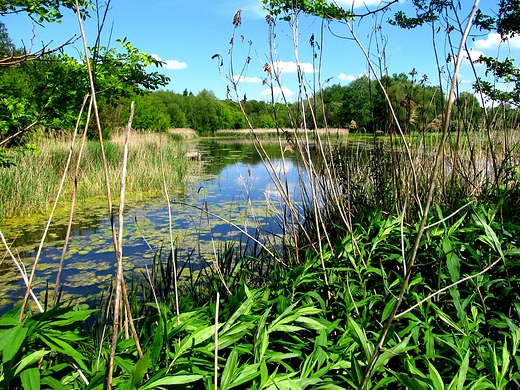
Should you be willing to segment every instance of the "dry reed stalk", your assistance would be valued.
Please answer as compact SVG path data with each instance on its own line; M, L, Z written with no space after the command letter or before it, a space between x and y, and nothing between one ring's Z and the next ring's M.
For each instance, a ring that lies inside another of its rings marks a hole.
M86 140L87 129L90 119L92 107L92 100L88 110L86 122L84 127L82 140L75 168L73 190L71 196L71 203L69 216L66 234L58 268L52 302L52 305L55 306L57 302L61 276L71 232L76 199L79 170L84 148ZM77 121L76 126L79 126L79 122L81 118L84 107L89 95L85 95Z
M22 262L17 260L6 241L4 235L0 229L0 238L7 252L17 268L26 286L29 291L32 298L37 306L39 311L43 313L43 308L36 296L29 283L29 279L25 268Z
M169 227L169 234L171 251L172 257L172 261L174 276L174 289L176 310L177 320L177 324L180 325L180 313L178 291L177 269L177 265L175 255L175 250L173 236L173 225L172 218L171 205L168 191L166 185L165 179L163 179L163 185L168 207Z
M79 125L79 117L75 126L70 145L68 157L61 178L49 217L48 217L46 225L34 259L25 294L21 308L19 317L19 321L22 321L25 310L30 293L37 266L42 252L44 243L48 233L60 196L63 189L74 150L74 147ZM83 110L85 102L84 100L81 110Z
M218 333L218 329L219 325L218 320L219 307L220 295L218 291L217 290L216 296L215 319L215 331L214 336L215 340L214 359L214 389L217 390L218 388Z
M117 273L117 284L114 308L114 328L108 369L107 382L107 389L110 390L112 386L115 353L117 342L117 331L119 319L119 310L121 295L122 265L120 264L122 260L122 253L120 243L117 236L114 221L108 165L104 148L102 132L97 104L93 73L91 67L86 37L83 26L81 13L78 0L75 0L76 12L78 22L81 33L85 57L85 62L87 66L87 71L89 79L90 90L98 134L102 160L105 176L105 183L107 194L108 210L111 221L111 226L112 238L115 251L118 270ZM126 174L126 157L124 157L123 170ZM122 233L122 218L119 222L120 233ZM124 198L124 184L120 187ZM130 120L127 132L131 126ZM124 176L121 181L124 183ZM122 241L122 234L120 238Z
M124 213L126 182L126 177L128 157L128 145L130 137L130 131L134 113L134 102L132 101L130 109L130 113L127 127L126 140L124 147L123 154L122 168L120 188L120 200L118 216L118 225L117 240L114 244L116 248L116 285L114 302L113 321L113 330L111 348L109 360L109 368L107 382L107 388L110 389L112 385L113 372L115 356L117 344L120 320L120 307L127 301L122 297L126 296L123 278L123 255L122 251L123 243L124 221Z

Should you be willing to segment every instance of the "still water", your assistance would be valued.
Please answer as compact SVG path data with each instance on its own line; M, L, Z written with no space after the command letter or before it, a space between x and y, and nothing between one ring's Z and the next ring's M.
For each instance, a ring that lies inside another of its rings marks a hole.
M224 241L245 239L245 232L253 236L258 232L276 232L280 230L278 215L283 206L272 180L252 143L245 141L205 139L190 144L190 149L200 151L201 159L197 174L187 179L189 183L184 192L170 194L173 238L177 245L181 262L189 256L201 264L212 259L215 251ZM80 301L107 291L115 272L115 257L111 235L110 221L106 211L106 201L90 202L82 208L78 206L61 278L62 296ZM162 249L170 250L170 221L167 202L164 197L135 199L126 207L123 246L124 266L126 276L142 277L151 266L154 254ZM43 301L45 289L53 290L66 232L67 215L53 222L38 265L33 286L36 294ZM44 216L37 220L11 222L7 220L1 227L16 256L22 260L29 273L46 221ZM0 278L0 315L22 299L25 288L19 273L11 260L2 248L0 252ZM297 196L298 173L292 156L285 155L285 173L291 195ZM265 147L275 166L282 172L279 146L274 142L265 142ZM205 210L215 215L208 215Z

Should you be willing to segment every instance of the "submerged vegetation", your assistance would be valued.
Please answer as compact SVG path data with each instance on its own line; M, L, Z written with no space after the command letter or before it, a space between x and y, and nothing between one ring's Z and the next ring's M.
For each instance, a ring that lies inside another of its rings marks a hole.
M8 157L0 188L15 189L2 202L5 214L18 211L8 200L37 191L44 204L29 204L29 210L37 210L68 192L71 196L71 222L76 198L105 190L117 270L112 287L94 306L72 305L60 298L60 279L67 239L54 287L41 301L32 291L39 253L26 273L1 234L9 259L18 265L27 288L25 300L0 318L0 388L106 389L229 388L266 389L507 389L520 387L520 250L517 239L520 233L520 159L517 117L509 104L519 103L516 94L503 94L482 82L479 90L496 99L506 99L494 110L464 94L456 94L458 69L472 24L502 34L503 39L518 31L516 3L501 0L496 19L476 12L476 5L467 14L450 2L413 1L417 15L396 14L393 23L409 29L428 23L434 31L456 20L465 20L467 25L449 26L451 43L458 33L455 61L448 64L451 85L445 90L434 88L425 91L413 84L401 97L392 81L367 57L371 76L358 82L368 82L370 102L355 109L370 121L361 125L374 135L365 149L344 148L352 139L335 140L328 120L336 118L338 125L354 131L361 119L346 117L326 97L333 92L352 100L340 87L307 94L294 105L284 105L289 124L275 121L282 168L273 164L272 155L259 140L247 104L238 95L232 65L227 78L256 148L281 199L278 210L281 233L244 234L244 241L214 243L212 261L194 266L191 257L179 258L179 247L170 228L170 245L156 252L152 268L140 279L125 268L123 247L125 199L128 191L152 191L162 187L168 206L172 201L169 189L184 178L189 168L182 149L165 134L141 135L138 144L131 145L135 105L131 103L124 135L104 141L100 120L92 126L90 115L78 114L85 126L79 134L98 133L99 143L86 143L81 159L75 146L71 153L54 139L46 137L40 155ZM272 47L276 46L277 23L289 22L296 42L301 12L330 20L341 19L348 30L352 13L322 1L264 1ZM294 152L300 175L298 197L288 187L284 154ZM493 75L514 80L519 75L494 62ZM68 168L75 173L59 192L54 185ZM423 94L433 104L431 110L420 110L414 96ZM281 87L279 75L269 71L265 83L271 88ZM24 162L38 157L42 171ZM199 208L205 217L214 216L207 204ZM240 10L232 20L236 31L241 25ZM234 39L230 42L230 60L234 59ZM167 165L170 178L161 175ZM97 87L90 76L91 91Z

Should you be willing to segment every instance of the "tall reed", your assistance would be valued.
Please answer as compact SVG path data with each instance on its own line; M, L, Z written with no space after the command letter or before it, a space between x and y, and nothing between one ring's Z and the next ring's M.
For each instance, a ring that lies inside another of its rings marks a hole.
M54 199L56 186L63 168L64 160L67 155L69 145L65 136L51 138L43 137L37 138L38 153L20 152L16 155L15 166L8 168L0 168L0 219L25 215L35 212L44 212ZM167 133L143 133L133 131L131 139L128 167L127 190L130 194L147 193L161 195L163 186L162 164L167 167L166 184L172 191L181 190L188 175L196 173L199 165L185 158L185 147L182 142L175 140ZM102 172L99 143L95 141L87 141L83 157L80 163L78 182L78 199L101 196L105 185ZM116 135L113 140L105 141L105 147L111 183L116 189L120 182L120 172L119 165L122 157L123 147L121 137ZM65 188L65 196L71 192L74 179L69 175ZM75 153L72 162L75 166L77 157Z

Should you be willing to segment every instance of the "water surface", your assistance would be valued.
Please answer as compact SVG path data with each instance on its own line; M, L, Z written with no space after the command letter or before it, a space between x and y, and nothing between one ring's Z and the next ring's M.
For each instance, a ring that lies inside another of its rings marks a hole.
M170 250L170 226L181 262L189 256L201 265L212 260L215 249L225 241L244 239L244 232L253 236L260 232L276 232L280 229L277 215L282 207L278 193L263 163L251 142L240 140L204 139L189 144L189 149L201 151L200 172L194 177L189 177L186 193L170 193L171 227L167 201L164 197L147 198L131 201L125 211L123 250L125 274L129 276L140 277L151 267L154 254L162 249ZM64 297L79 300L107 291L115 272L115 260L110 223L107 213L106 199L90 200L77 210L61 279ZM34 290L42 302L47 285L53 290L64 241L68 216L64 213L53 222L42 251L34 282ZM46 215L28 220L5 221L1 227L16 256L20 258L26 268L30 271L46 221ZM23 297L25 289L19 273L11 260L2 249L0 271L3 282L0 287L0 313L11 307ZM297 194L297 171L290 156L285 158L285 167L290 193ZM277 142L266 142L265 146L274 165L282 172L280 154ZM205 210L218 216L208 215Z

